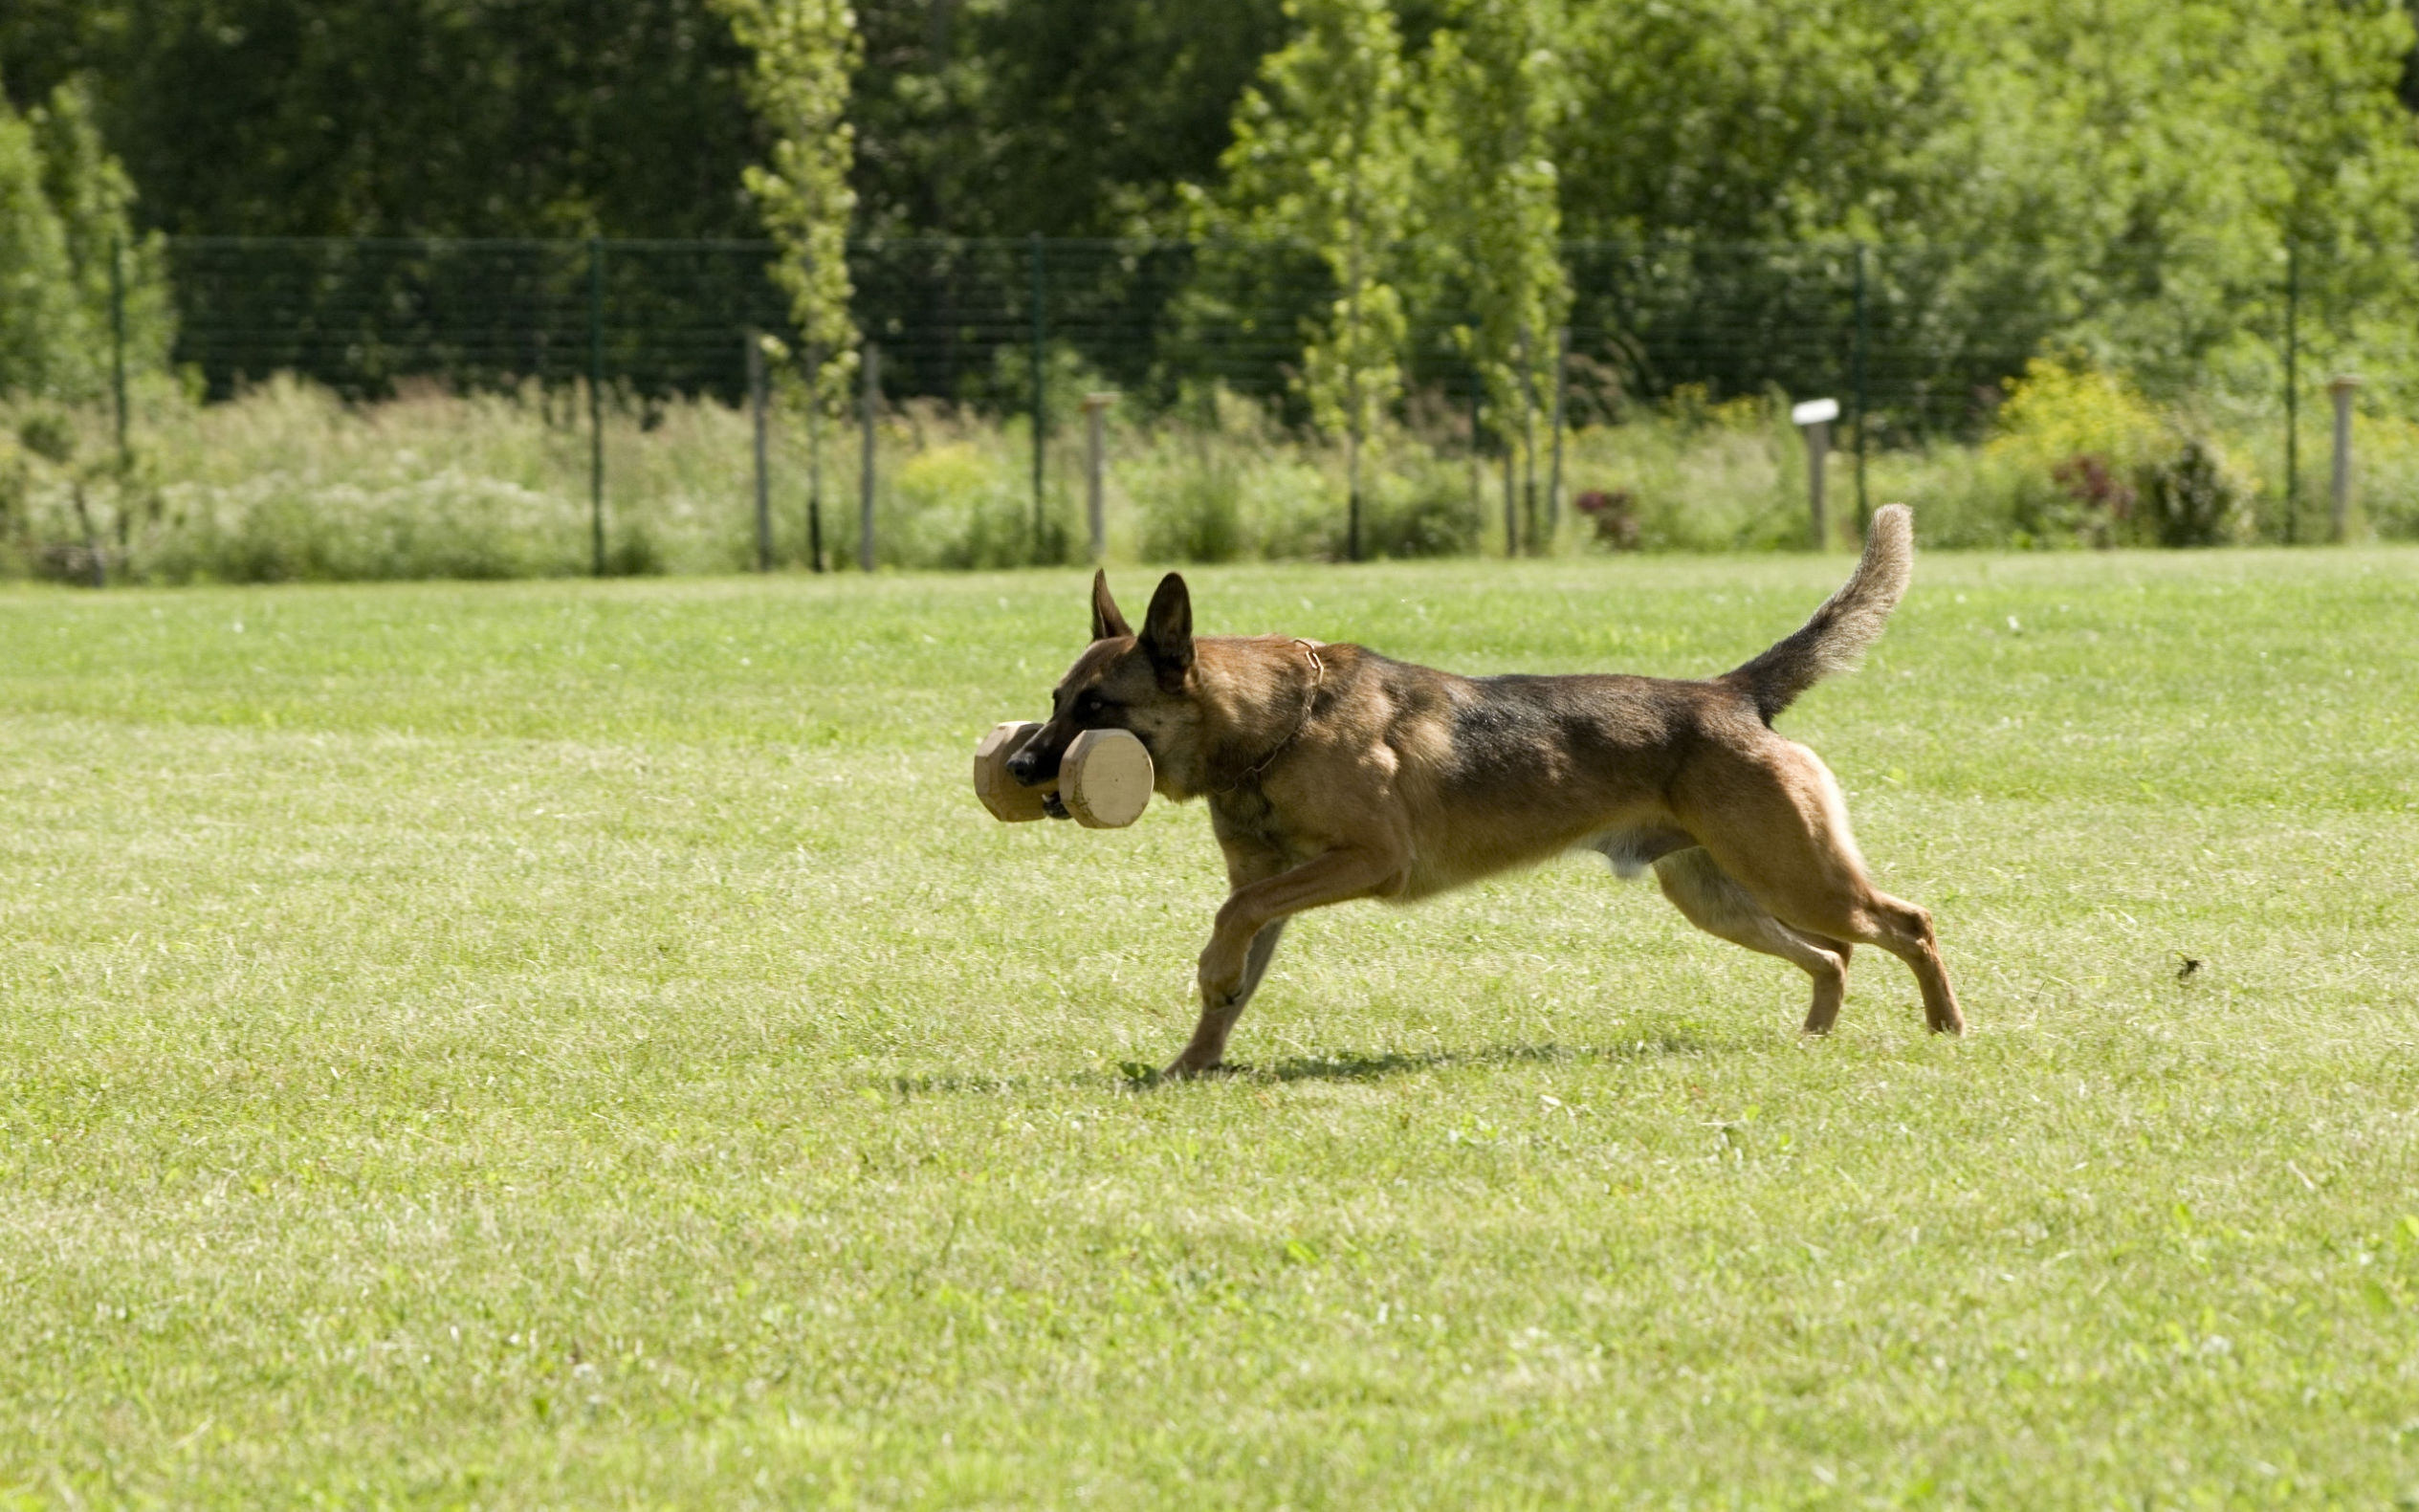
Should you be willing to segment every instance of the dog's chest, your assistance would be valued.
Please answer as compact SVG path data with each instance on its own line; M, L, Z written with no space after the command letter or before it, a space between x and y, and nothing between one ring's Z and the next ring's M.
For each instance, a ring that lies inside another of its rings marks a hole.
M1289 849L1290 831L1256 780L1231 791L1213 796L1209 804L1215 836L1220 841L1245 843L1282 851Z

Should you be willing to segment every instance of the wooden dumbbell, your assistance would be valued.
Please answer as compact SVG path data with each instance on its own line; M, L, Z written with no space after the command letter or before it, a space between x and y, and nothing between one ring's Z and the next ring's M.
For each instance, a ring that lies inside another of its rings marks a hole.
M979 799L995 818L1013 822L1053 817L1049 800L1055 795L1064 815L1091 829L1131 825L1147 807L1155 775L1148 752L1133 734L1113 729L1079 733L1063 756L1058 776L1049 782L1028 787L1016 781L1006 771L1008 760L1044 727L1032 722L1006 722L996 727L979 741L974 759L974 784Z
M1045 786L1027 787L1016 781L1006 770L1008 760L1043 727L1038 723L1010 721L997 725L981 738L975 753L973 772L975 791L985 808L998 820L1011 822L1040 820L1048 817L1045 800L1051 788Z

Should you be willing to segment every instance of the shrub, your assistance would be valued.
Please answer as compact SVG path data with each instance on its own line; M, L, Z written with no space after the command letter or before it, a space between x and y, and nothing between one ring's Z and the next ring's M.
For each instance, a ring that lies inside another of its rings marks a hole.
M2168 432L2165 420L2125 379L2074 360L2036 358L2008 386L1984 454L2008 467L2010 542L2017 545L2115 544L2129 533L2135 490L2130 480L2159 453Z
M1243 553L1242 492L1237 465L1221 449L1202 456L1198 467L1179 471L1156 489L1145 507L1139 551L1146 560L1217 562L1233 560Z
M2249 519L2251 489L2215 444L2198 436L2188 436L2176 452L2144 470L2142 487L2144 522L2158 544L2170 547L2193 547L2222 544L2241 537Z

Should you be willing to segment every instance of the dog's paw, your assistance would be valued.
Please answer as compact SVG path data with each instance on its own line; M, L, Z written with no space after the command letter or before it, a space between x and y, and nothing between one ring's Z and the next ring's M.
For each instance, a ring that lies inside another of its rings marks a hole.
M1188 1052L1179 1056L1159 1073L1159 1079L1165 1081L1186 1081L1228 1074L1230 1069L1220 1059L1199 1058Z

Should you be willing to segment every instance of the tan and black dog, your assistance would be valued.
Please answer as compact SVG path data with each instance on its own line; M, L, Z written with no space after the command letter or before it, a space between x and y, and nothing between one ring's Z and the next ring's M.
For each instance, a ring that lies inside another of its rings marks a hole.
M1229 1033L1266 970L1287 918L1308 909L1360 898L1415 900L1576 847L1600 851L1624 877L1653 869L1665 895L1707 932L1797 964L1814 982L1805 1032L1828 1032L1840 1008L1853 944L1875 944L1913 970L1932 1030L1958 1034L1964 1023L1925 910L1879 891L1865 872L1835 778L1812 752L1773 732L1770 722L1824 674L1847 668L1879 635L1910 577L1910 513L1899 504L1878 511L1855 574L1801 628L1733 671L1703 682L1596 674L1463 677L1396 661L1356 646L1264 637L1196 637L1183 578L1166 576L1137 634L1095 576L1091 644L1055 690L1051 718L1008 765L1028 785L1052 777L1069 741L1084 729L1124 728L1144 741L1156 766L1156 792L1176 801L1206 796L1232 887L1198 965L1202 1017L1170 1075L1218 1069Z

